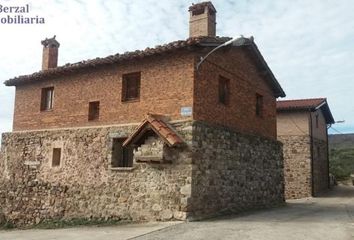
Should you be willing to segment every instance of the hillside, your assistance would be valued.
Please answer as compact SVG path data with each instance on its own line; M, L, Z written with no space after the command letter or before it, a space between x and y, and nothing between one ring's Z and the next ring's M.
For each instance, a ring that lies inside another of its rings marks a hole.
M329 147L330 149L334 148L338 149L339 148L354 148L354 134L333 134L328 136L329 142Z
M335 135L329 135L329 154L330 168L330 172L335 175L338 180L344 180L349 178L350 174L354 172L354 134L339 134Z

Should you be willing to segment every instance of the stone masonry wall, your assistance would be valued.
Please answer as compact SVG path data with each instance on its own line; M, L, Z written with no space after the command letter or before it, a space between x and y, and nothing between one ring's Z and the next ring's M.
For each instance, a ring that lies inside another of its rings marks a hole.
M250 209L266 207L277 205L284 202L284 188L282 148L280 143L276 141L254 136L241 134L223 127L212 126L201 122L195 122L193 125L193 163L191 193L190 204L188 209L190 217L208 216L226 212L239 212Z
M278 140L283 143L284 159L284 166L285 188L285 195L286 199L293 199L309 197L312 195L311 163L311 140L309 136L297 136L278 136Z
M314 180L313 188L314 196L318 196L321 193L327 190L328 190L329 186L328 156L327 147L328 149L327 142L325 141L314 138L313 145L313 169L314 167L313 176L313 182Z
M3 134L2 156L4 157L0 163L0 209L8 220L19 226L38 223L46 219L96 218L105 219L111 218L120 219L145 220L156 220L185 219L187 208L187 197L184 189L191 184L192 167L191 144L191 121L172 124L187 143L185 147L177 149L168 149L169 163L134 163L133 168L121 169L111 169L110 164L112 152L112 139L128 136L136 126L124 126L59 130L23 132ZM60 167L51 167L51 160L53 148L62 148L62 154Z

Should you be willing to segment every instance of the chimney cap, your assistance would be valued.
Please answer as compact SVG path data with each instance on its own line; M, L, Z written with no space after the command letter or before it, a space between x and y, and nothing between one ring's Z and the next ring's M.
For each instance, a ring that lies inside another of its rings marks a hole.
M191 12L192 11L196 11L204 9L206 7L208 7L211 12L216 13L216 10L211 1L204 1L206 2L202 2L195 4L191 4L193 5L189 7L189 11Z
M55 35L51 38L46 38L46 39L41 41L41 44L45 47L55 47L59 48L60 44L59 43L55 38L56 38L56 35Z

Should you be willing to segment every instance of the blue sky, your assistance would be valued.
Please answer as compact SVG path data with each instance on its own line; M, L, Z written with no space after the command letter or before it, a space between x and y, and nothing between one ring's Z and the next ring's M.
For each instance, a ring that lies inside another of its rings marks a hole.
M256 43L287 95L286 99L320 97L327 97L332 112L336 120L345 120L345 122L334 126L337 131L345 133L354 132L354 104L352 99L354 87L354 22L353 17L354 1L348 0L262 0L214 0L213 3L217 10L217 36L254 36ZM153 46L188 37L188 6L199 1L183 0L89 0L34 0L0 0L0 5L19 6L30 3L31 9L29 15L45 17L45 25L8 25L0 24L0 82L16 76L30 73L40 70L42 49L40 41L46 37L52 37L55 33L61 45L59 53L59 65L139 49ZM14 88L0 85L0 96L1 107L0 116L0 132L11 131L14 100ZM331 129L330 133L337 133ZM5 15L1 12L0 17Z

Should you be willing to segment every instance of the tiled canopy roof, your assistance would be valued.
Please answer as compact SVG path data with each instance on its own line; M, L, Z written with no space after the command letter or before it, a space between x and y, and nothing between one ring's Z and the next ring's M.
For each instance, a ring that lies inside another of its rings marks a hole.
M326 98L313 98L311 99L305 99L285 100L277 101L276 106L278 112L289 111L313 111L319 109L321 109L322 113L323 113L327 124L331 124L334 123L334 119L328 105L327 100Z
M65 65L54 68L39 71L32 74L19 76L8 80L3 83L7 86L15 86L35 81L45 80L50 78L72 74L81 70L90 69L105 65L108 65L120 62L145 58L150 56L162 54L182 49L195 50L199 49L202 47L215 47L232 39L228 37L203 37L194 37L183 40L176 41L163 45L156 46L155 48L147 48L144 50L140 50L112 55L102 58L98 58ZM257 66L269 85L272 89L275 97L285 97L285 93L276 79L257 47L252 38L239 37L235 42L238 47L245 47L255 60Z
M144 120L128 138L123 144L123 146L126 146L130 144L133 144L139 140L139 138L143 136L144 132L146 132L148 126L170 147L177 146L183 143L183 141L169 125L163 121L161 116L158 115L148 114Z

